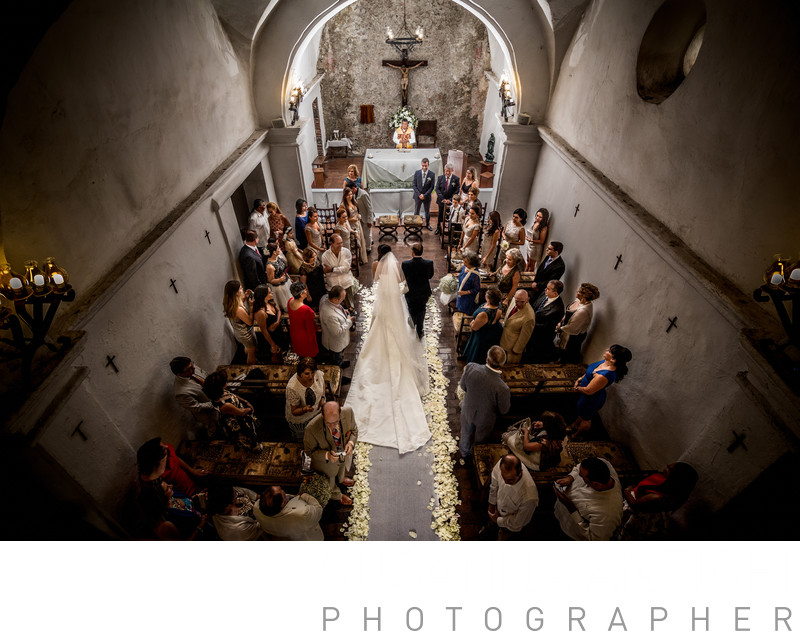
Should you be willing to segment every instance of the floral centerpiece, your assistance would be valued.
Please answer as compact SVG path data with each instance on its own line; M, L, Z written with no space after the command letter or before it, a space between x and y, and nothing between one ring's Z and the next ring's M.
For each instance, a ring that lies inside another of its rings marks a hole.
M390 128L395 129L399 128L403 119L407 119L412 128L416 129L418 124L418 119L409 106L402 106L394 113L393 113L389 119L389 124Z

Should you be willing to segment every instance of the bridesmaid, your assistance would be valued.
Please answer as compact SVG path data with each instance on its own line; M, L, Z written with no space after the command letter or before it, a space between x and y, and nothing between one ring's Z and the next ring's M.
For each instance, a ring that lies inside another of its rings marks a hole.
M526 235L524 225L527 219L527 212L523 209L519 208L513 212L512 219L504 226L503 235L503 239L509 244L509 249L514 248L519 249L524 260L523 264L527 263L527 256ZM501 250L499 261L502 264L505 260L505 251Z
M316 253L316 261L320 263L322 254L325 250L323 246L322 229L319 223L319 215L315 207L308 210L308 221L305 226L304 230L306 239L307 246L314 249Z
M473 167L469 167L466 171L465 177L463 181L461 186L461 190L465 197L469 194L470 188L474 185L477 189L478 185L476 182L476 171Z
M536 213L533 226L528 233L527 238L529 246L529 250L527 271L535 272L538 263L541 259L543 249L546 245L550 216L548 209L544 208L539 208Z
M493 271L497 268L500 248L500 239L502 232L502 225L499 211L493 211L489 217L489 226L485 232L484 245L490 245L481 261L482 266Z
M341 205L348 213L348 220L352 229L362 229L361 216L356 204L352 188L345 187L343 191L343 197ZM358 255L360 264L364 264L368 261L367 252L367 248L364 242L360 242ZM344 246L350 247L349 243Z
M235 339L243 346L247 357L247 365L257 364L257 345L253 329L253 314L249 306L252 302L253 291L245 291L238 280L230 280L225 284L223 296L223 307L224 315L228 319L233 330Z

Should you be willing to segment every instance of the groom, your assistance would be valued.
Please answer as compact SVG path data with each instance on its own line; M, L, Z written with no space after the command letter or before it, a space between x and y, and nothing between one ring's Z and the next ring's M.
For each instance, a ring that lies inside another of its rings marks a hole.
M420 340L423 335L423 327L427 301L431 294L430 280L434 274L433 261L422 258L423 248L422 244L416 243L412 245L412 259L402 262L402 269L409 289L406 295L406 299L410 316L418 333Z

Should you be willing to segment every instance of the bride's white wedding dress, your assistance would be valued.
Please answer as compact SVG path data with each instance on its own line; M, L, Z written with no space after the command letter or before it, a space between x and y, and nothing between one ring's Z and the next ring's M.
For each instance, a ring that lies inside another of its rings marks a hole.
M429 390L428 371L423 342L419 340L410 319L405 298L400 287L404 279L399 265L393 253L388 253L379 262L376 272L377 290L373 310L372 324L358 358L346 403L353 410L359 431L359 441L397 449L401 454L415 450L427 442L430 434L421 399Z

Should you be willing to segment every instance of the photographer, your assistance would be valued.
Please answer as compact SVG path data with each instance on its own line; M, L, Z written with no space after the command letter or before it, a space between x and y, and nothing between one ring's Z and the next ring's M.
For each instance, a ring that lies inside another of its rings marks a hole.
M353 500L343 493L340 487L351 487L355 482L344 475L351 466L353 452L358 435L358 430L352 409L348 407L340 408L338 402L330 401L323 406L322 414L315 416L306 426L303 441L304 452L311 458L311 466L313 470L328 477L331 485L331 499L340 501L342 505L351 505Z
M328 350L330 362L344 369L350 365L350 361L343 361L343 351L350 343L350 329L353 325L355 319L342 305L346 295L345 290L341 285L334 285L328 295L324 296L321 301L319 315L322 334L322 346Z

